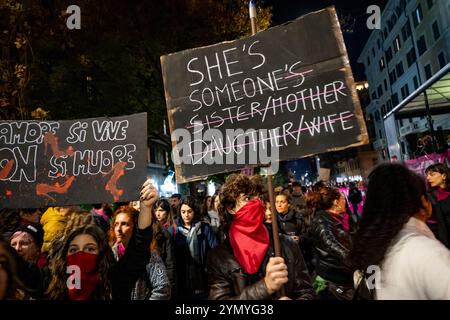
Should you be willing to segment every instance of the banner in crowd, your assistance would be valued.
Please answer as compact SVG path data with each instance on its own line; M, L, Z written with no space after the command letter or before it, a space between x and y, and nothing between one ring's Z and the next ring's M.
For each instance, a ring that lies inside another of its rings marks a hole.
M439 153L441 154L435 153L426 155L419 157L416 159L408 160L404 161L407 167L411 170L422 176L425 176L425 171L427 167L433 164L438 163L446 163L450 167L450 149L443 153Z
M294 21L267 30L250 37L200 48L191 49L163 56L161 60L169 122L172 135L173 155L178 183L201 179L208 175L240 170L245 167L261 165L313 155L369 143L364 120L355 88L353 78L335 9L331 7L301 17Z
M0 208L37 208L49 206L58 206L136 200L139 196L140 188L146 177L147 121L147 113L142 113L129 116L110 118L97 118L66 121L0 121Z

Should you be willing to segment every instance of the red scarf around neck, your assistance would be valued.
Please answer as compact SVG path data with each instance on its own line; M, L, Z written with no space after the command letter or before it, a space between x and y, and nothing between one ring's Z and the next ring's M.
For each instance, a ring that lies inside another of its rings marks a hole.
M436 193L437 199L439 202L444 200L448 197L450 196L450 192L440 187L439 186L436 190Z
M235 213L229 229L229 237L235 258L242 267L245 273L250 274L255 274L258 270L263 260L269 246L269 236L267 228L263 225L264 215L264 205L260 199L255 199L248 202L248 203Z

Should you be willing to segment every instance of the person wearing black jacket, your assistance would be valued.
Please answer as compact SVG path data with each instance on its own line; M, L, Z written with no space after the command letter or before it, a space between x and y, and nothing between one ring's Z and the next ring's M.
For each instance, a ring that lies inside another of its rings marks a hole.
M171 215L171 208L169 202L164 199L160 199L154 204L153 217L153 234L158 246L158 251L164 263L171 286L172 298L176 297L176 270L175 247L176 226Z
M311 226L311 233L313 244L315 265L315 269L318 276L327 281L327 290L321 293L321 297L325 299L347 299L352 297L353 280L351 271L345 265L345 260L351 246L351 239L348 233L344 228L343 218L342 214L345 213L345 196L335 188L324 187L318 192L320 196L320 201Z
M285 234L291 237L291 239L298 243L301 239L300 238L304 233L303 221L303 217L302 213L292 206L292 198L288 194L281 193L276 195L275 202L275 206L276 210L277 210L280 228Z
M157 244L158 252L164 263L170 283L171 283L172 297L175 297L176 291L176 274L175 247L173 239L168 231L157 224L153 223L153 230L154 238Z
M450 174L450 169L444 163L437 163L427 167L425 172L426 174L428 184L431 189L430 199L431 199L433 207L432 215L427 222L427 224L435 235L437 239L443 243L446 247L450 249L450 184L448 181Z
M299 247L291 238L280 234L281 257L274 257L273 238L263 223L264 217L264 204L259 198L263 188L261 182L255 177L250 178L244 175L230 175L221 190L219 209L228 223L224 225L225 242L209 252L207 262L209 293L209 299L251 300L290 299L306 300L313 299L315 295L308 272ZM279 297L277 293L283 285L285 289L285 296Z
M136 228L123 258L115 263L105 234L98 226L91 224L77 228L71 231L63 241L59 259L50 265L51 267L39 268L35 265L26 262L16 254L17 268L19 278L30 291L35 298L44 298L54 300L88 300L130 299L132 289L149 260L150 254L148 249L152 238L152 208L159 194L148 179L144 184L141 193L141 211L139 215Z

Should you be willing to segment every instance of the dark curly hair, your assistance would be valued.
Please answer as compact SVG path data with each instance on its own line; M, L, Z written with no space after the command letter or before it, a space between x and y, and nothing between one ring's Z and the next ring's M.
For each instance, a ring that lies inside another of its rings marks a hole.
M374 169L370 174L368 178L369 180L363 212L358 231L356 233L353 240L353 247L350 252L348 258L349 266L354 270L358 270L365 271L369 265L380 265L393 239L399 232L407 221L415 214L420 212L423 207L421 196L426 196L426 191L425 182L417 175L401 164L382 164Z
M219 207L219 211L224 215L228 212L227 211L235 207L236 201L241 194L244 194L248 196L256 196L264 194L264 189L261 178L256 176L252 177L247 176L242 174L230 174L227 178L219 193L220 201Z
M228 228L232 218L228 211L232 209L236 206L236 201L241 194L244 194L250 197L261 196L266 192L261 178L260 176L251 176L251 177L241 174L232 174L227 177L223 186L222 186L218 195L220 200L218 208L219 214L221 218L221 224L220 228L226 235L228 232Z
M92 295L92 299L97 300L111 300L111 285L109 279L108 280L109 269L113 263L114 259L105 234L101 228L92 224L73 229L64 240L64 243L62 247L61 258L56 261L51 266L52 277L48 288L46 292L46 297L51 300L61 300L67 298L67 287L66 283L68 276L66 272L67 266L67 261L66 259L70 244L75 237L79 235L86 234L91 235L97 243L99 252L98 255L98 265L99 279L96 287Z

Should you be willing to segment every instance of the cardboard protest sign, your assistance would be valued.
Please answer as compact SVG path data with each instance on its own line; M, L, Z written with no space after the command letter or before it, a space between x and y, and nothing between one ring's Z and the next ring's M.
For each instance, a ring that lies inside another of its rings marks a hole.
M331 7L304 16L292 22L263 31L250 37L200 48L191 49L161 57L162 67L169 121L174 149L173 155L178 183L199 179L212 174L239 170L248 165L258 165L299 158L328 151L333 151L368 143L368 136L335 9Z
M0 121L0 208L32 208L108 202L127 201L139 198L140 188L146 177L147 125L146 112L129 116L110 118L97 118L67 121Z

